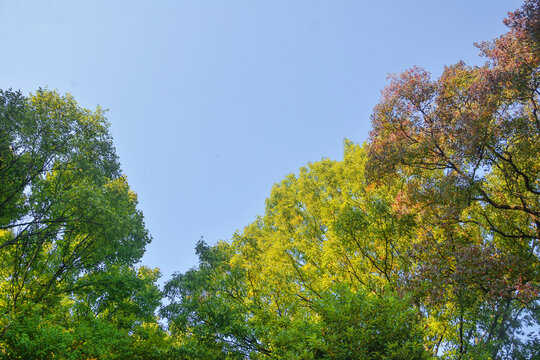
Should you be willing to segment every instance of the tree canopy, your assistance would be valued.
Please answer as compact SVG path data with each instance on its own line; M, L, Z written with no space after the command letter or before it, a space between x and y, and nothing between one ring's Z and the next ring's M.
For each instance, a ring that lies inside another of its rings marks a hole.
M487 61L483 66L469 66L462 62L445 67L441 77L433 80L427 71L417 66L392 77L372 115L373 128L368 141L361 145L345 140L343 160L324 159L307 165L273 186L263 214L228 240L209 245L201 238L196 247L200 265L184 273L175 273L160 290L156 283L160 270L136 265L151 239L135 196L122 173L103 111L82 109L71 96L44 89L28 96L12 91L0 91L0 356L7 359L226 359L536 359L540 357L540 122L538 111L540 76L540 2L528 0L505 20L509 31L493 41L476 44Z
M160 292L155 284L159 271L135 266L151 239L143 221L143 215L137 208L137 197L129 188L126 177L122 175L103 112L100 108L90 111L79 107L71 95L61 96L56 92L41 89L27 98L18 92L0 91L0 255L0 354L7 359L94 358L135 358L133 343L139 332L157 325L154 312L160 302Z
M538 117L540 48L540 7L536 1L526 1L522 8L512 13L505 22L510 31L493 41L477 45L487 60L484 66L469 66L462 62L446 67L440 77L433 81L429 73L418 66L392 77L372 115L373 129L367 142L361 146L346 141L343 161L324 160L313 163L276 185L267 201L265 214L233 237L232 242L198 246L200 268L173 277L164 288L170 302L160 312L168 320L171 334L193 358L360 359L415 359L437 357L456 359L533 359L540 355L539 251L540 229L540 121ZM208 349L191 353L188 349Z

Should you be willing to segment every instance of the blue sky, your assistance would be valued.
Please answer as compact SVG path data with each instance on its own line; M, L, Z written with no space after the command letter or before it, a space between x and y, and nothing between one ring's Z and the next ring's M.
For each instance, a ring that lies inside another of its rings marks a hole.
M29 93L40 87L71 93L82 106L93 109L98 104L109 110L108 119L122 165L131 186L137 193L153 240L141 264L161 268L166 281L175 270L182 272L198 264L193 247L202 235L209 243L228 238L264 212L264 202L274 184L302 166L325 157L340 160L344 137L356 142L366 141L370 128L370 116L390 73L398 73L414 65L421 65L437 77L445 66L462 59L469 64L484 64L472 43L493 38L506 31L502 21L508 11L520 7L521 0L466 0L442 1L430 0L342 1L338 0L182 1L16 1L0 0L0 89L14 88Z

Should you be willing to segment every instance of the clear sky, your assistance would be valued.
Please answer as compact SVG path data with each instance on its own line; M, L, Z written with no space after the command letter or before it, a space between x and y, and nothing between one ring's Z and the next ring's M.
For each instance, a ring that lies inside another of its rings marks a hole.
M340 160L344 137L356 142L366 141L370 127L370 116L390 73L398 73L414 65L421 65L437 77L444 67L462 59L469 64L484 64L472 43L491 39L506 31L502 21L508 11L520 7L521 0L388 0L372 1L308 0L134 1L90 0L50 1L0 0L0 88L18 89L27 94L41 87L71 93L82 106L93 109L98 104L109 110L108 118L122 166L131 186L139 195L139 204L153 239L141 264L162 269L164 281L175 271L183 272L197 264L194 247L201 235L209 243L228 238L264 212L264 202L274 184L306 164L324 158Z

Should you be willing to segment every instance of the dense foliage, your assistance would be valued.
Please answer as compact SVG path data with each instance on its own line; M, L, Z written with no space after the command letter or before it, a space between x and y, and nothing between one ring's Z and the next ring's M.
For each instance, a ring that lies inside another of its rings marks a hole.
M86 358L119 359L149 358L146 347L139 339L160 331L153 312L159 305L161 296L155 282L159 276L158 271L142 267L137 269L133 266L141 257L150 238L144 226L142 214L136 208L137 200L121 172L103 114L100 108L93 112L80 108L70 96L61 96L54 91L40 90L28 98L11 91L0 91L0 355L7 359L49 359L53 358L80 359Z
M278 359L416 359L436 357L455 359L537 359L540 355L540 306L539 298L540 262L540 122L538 108L540 77L540 6L537 1L528 1L505 21L510 30L498 39L477 45L488 61L482 66L468 66L462 62L446 67L440 79L431 80L428 72L417 67L393 76L372 116L373 128L368 142L362 146L346 142L344 160L314 162L275 186L267 202L265 214L234 236L231 242L209 246L202 242L198 246L200 267L174 276L164 288L170 303L160 311L168 320L170 333L188 358L211 359L273 358Z
M69 96L42 89L27 97L12 91L0 91L0 357L8 359L516 359L540 359L540 121L538 114L540 75L540 3L527 0L521 9L509 14L507 34L478 46L488 61L482 66L468 66L462 62L447 67L435 81L418 66L392 77L372 115L373 129L365 145L345 141L343 160L314 162L275 185L266 203L265 213L228 241L210 245L201 240L196 247L200 266L172 277L161 292L156 284L160 271L136 266L150 240L134 195L122 174L102 110L84 110Z

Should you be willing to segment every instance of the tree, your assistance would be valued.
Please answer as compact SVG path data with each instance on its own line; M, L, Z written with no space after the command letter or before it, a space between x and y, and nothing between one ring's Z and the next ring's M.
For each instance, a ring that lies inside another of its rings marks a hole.
M323 160L301 169L298 176L291 175L274 187L267 201L265 214L233 237L231 244L221 242L211 247L201 243L196 247L200 260L199 268L175 276L164 287L170 303L162 309L162 315L168 319L170 331L186 354L194 358L234 358L315 359L358 358L415 359L429 357L422 344L422 325L411 300L398 292L408 261L403 255L411 239L408 227L413 225L409 216L396 217L391 199L399 189L399 182L385 187L367 188L363 174L367 158L365 148L346 142L344 161ZM355 331L365 327L366 332Z
M176 351L180 356L190 359L243 359L247 356L255 356L259 353L266 354L270 352L258 341L255 328L250 325L249 320L253 313L251 308L245 301L247 297L245 279L243 270L237 267L233 268L230 263L232 247L224 242L219 243L214 246L209 246L201 239L197 244L196 250L199 257L199 269L192 269L183 274L175 274L172 279L167 282L164 288L164 292L170 303L160 309L160 314L168 320L169 330L176 343Z
M419 225L418 242L410 253L418 265L410 280L416 289L424 288L424 299L431 304L428 315L441 325L436 336L449 352L461 358L467 354L480 358L478 351L483 351L483 356L516 358L516 350L532 352L538 343L531 342L528 351L520 331L526 324L538 326L538 305L540 217L540 121L538 117L540 49L539 44L540 8L537 1L526 1L522 9L513 12L505 22L510 30L496 40L477 45L489 61L482 67L470 67L461 62L445 68L441 77L433 82L426 70L416 67L392 78L372 116L373 130L370 136L368 174L373 183L383 182L390 178L406 179L407 185L398 198L403 214L415 214Z
M382 297L363 291L352 291L347 284L341 283L325 291L321 299L316 301L317 305L317 312L322 318L320 326L325 345L324 358L329 359L424 359L431 358L424 348L423 333L418 325L417 314L407 298L396 296L388 295Z
M154 309L159 305L160 294L155 284L159 272L143 268L137 269L133 266L141 257L150 238L143 221L143 215L137 208L137 198L122 174L103 111L99 107L93 112L80 107L70 95L60 96L57 92L40 89L33 95L25 98L20 92L0 91L0 259L0 350L5 358L28 358L45 359L56 357L112 356L113 349L139 331L144 323L155 323Z

